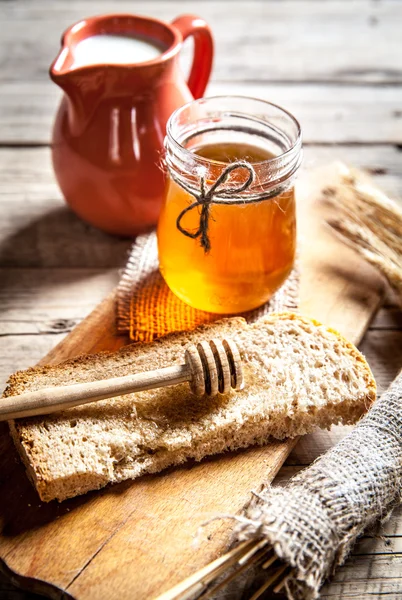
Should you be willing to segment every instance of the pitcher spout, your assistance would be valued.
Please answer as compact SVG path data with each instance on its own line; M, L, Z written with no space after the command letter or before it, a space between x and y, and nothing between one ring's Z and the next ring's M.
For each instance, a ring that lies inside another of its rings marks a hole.
M105 84L104 75L101 70L94 67L74 67L74 60L71 49L67 46L63 44L61 50L52 64L49 71L50 77L66 94L68 109L68 115L70 130L73 135L80 135L85 129L92 117L103 96Z

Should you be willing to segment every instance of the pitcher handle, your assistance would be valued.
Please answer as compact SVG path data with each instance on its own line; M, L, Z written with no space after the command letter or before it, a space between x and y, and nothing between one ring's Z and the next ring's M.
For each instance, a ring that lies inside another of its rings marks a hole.
M175 19L171 24L178 29L183 37L183 41L192 35L194 38L194 54L193 61L188 81L188 86L192 94L195 99L202 97L209 79L212 67L213 55L214 51L212 33L207 23L200 17L193 15L182 15Z

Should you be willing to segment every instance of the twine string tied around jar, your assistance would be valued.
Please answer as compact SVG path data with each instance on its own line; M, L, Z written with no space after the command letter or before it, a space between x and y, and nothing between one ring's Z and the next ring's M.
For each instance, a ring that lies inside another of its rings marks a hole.
M194 202L181 211L177 218L176 223L178 230L186 236L192 239L200 238L200 245L207 254L211 248L211 244L209 236L210 209L212 204L227 204L227 200L230 199L232 204L244 204L248 203L245 199L239 200L234 200L238 194L246 190L252 185L255 180L256 176L254 168L247 161L238 161L228 165L221 173L214 183L207 190L205 177L200 177L200 186L199 193L195 193L194 190L182 182L176 182L186 191L195 198ZM184 228L181 223L183 218L186 214L200 206L201 208L199 226L195 232ZM244 182L239 185L232 185L224 186L230 174L239 169L244 169L248 171L248 177ZM217 194L225 200L220 200L214 196ZM257 201L253 198L252 202Z

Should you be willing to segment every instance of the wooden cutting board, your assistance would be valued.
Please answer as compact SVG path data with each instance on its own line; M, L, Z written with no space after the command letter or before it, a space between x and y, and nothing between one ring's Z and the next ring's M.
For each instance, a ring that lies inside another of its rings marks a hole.
M270 443L266 446L228 454L170 470L155 476L147 476L61 503L41 503L26 477L5 425L0 425L0 550L1 564L21 587L43 593L53 598L66 598L106 600L129 598L135 600L152 599L215 558L226 549L232 523L226 520L214 521L204 529L201 541L195 542L196 531L202 523L217 515L238 513L250 498L250 491L258 489L263 481L271 481L295 444L296 440ZM381 300L383 286L380 277L356 255L333 236L322 222L326 209L320 201L321 189L336 179L336 168L332 167L301 178L298 187L299 230L301 234L301 311L337 329L355 343L359 342ZM114 319L114 293L102 303L53 350L40 362L54 364L81 353L116 349L127 343L129 339L115 334Z

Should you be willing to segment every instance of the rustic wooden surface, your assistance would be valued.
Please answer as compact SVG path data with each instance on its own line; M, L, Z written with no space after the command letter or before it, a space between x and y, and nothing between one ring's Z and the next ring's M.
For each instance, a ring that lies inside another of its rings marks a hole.
M208 540L195 551L193 542L198 526L219 514L238 514L250 496L250 490L259 488L263 481L271 481L297 441L287 440L205 461L190 468L186 466L152 477L146 477L57 505L40 503L26 478L21 465L15 470L15 453L10 438L6 435L0 455L0 475L5 482L0 489L0 519L5 523L0 539L0 557L15 574L35 579L34 587L57 597L57 591L40 582L56 586L79 600L116 598L123 596L144 600L156 597L224 552L232 525L230 521L214 521L208 528ZM302 272L300 298L302 312L334 327L355 343L361 339L383 296L383 282L376 272L334 236L323 223L325 207L321 201L323 187L337 182L337 168L323 167L304 174L297 183L298 222L302 240L300 259ZM128 342L127 338L115 334L115 299L113 293L41 360L41 364L54 364L81 353L115 349ZM10 497L19 497L9 509ZM103 526L93 531L98 522Z
M64 597L55 587L65 590L69 598L116 599L124 597L149 600L215 558L218 552L226 548L230 523L216 521L207 528L208 543L201 544L197 552L194 547L194 537L200 524L219 513L236 513L249 497L249 490L258 486L263 479L273 477L294 445L296 440L274 443L264 448L255 448L204 461L189 468L185 466L154 476L144 477L61 503L41 504L26 477L22 465L14 469L15 453L8 435L2 442L0 473L9 482L0 487L0 515L7 524L0 538L0 555L12 572L26 575L38 581L27 584L58 599ZM54 349L41 360L42 364L53 364L81 352L95 352L118 347L127 343L126 337L115 335L114 316L115 299L113 292ZM17 493L21 500L8 507L8 497ZM52 588L43 582L53 583Z
M83 224L65 208L51 172L48 146L52 119L60 95L47 78L47 68L57 51L60 32L70 23L86 15L115 11L144 13L170 19L183 12L197 12L209 21L218 40L214 75L208 93L236 93L259 96L283 104L299 116L305 133L305 165L310 167L338 158L369 169L377 183L395 197L402 197L402 96L401 39L402 3L395 0L299 0L238 2L220 1L117 1L15 1L0 4L0 205L3 209L0 224L0 377L3 383L12 371L36 363L114 287L130 243L126 240L112 239ZM402 588L401 512L396 511L384 530L385 538L363 538L350 558L323 591L323 598L401 598ZM402 365L402 317L389 296L361 345L383 390ZM283 478L307 464L342 436L347 428L336 427L330 432L318 432L301 440L279 474ZM29 598L13 587L10 572L0 588L0 598Z

